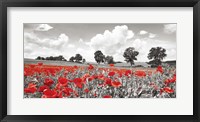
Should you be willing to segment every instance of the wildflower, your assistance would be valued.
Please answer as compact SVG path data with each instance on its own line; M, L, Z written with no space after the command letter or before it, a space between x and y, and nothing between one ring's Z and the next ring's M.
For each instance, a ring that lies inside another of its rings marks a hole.
M109 64L110 67L114 67L114 64Z
M158 66L156 71L162 73L163 73L163 69L162 66Z
M164 91L168 93L173 93L175 91L169 87L166 87L162 89L164 90Z
M122 85L121 82L117 81L113 81L112 84L112 86L117 88L121 86Z
M44 64L42 62L38 62L38 66L42 66Z
M139 77L143 77L147 75L146 74L144 71L137 71L136 70L135 75Z
M58 82L62 84L66 84L67 83L67 79L62 77L59 77L58 80Z
M43 92L45 89L49 89L50 88L46 85L41 86L39 88L39 92Z
M54 83L52 79L47 78L44 80L44 84L48 86L50 86Z
M102 97L104 98L111 98L113 97L109 95L105 95L105 96Z
M90 64L88 67L88 70L90 70L94 69L94 66Z
M109 72L108 76L109 75L110 76L114 76L115 74L115 72Z

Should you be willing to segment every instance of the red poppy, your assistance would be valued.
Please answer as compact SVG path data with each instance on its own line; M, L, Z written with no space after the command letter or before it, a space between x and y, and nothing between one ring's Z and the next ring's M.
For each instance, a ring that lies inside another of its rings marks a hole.
M115 72L109 72L108 76L109 75L110 76L114 76L115 74Z
M114 67L114 64L109 64L110 67Z
M90 92L89 91L89 89L87 88L83 91L86 93Z
M162 73L163 73L163 69L162 66L158 66L156 71Z
M112 98L112 96L110 95L107 95L103 96L103 98Z
M24 89L24 92L27 93L35 93L37 91L36 84L32 83L29 83L27 88Z
M42 62L38 62L38 66L42 66L44 64Z
M46 85L41 86L39 88L39 92L43 92L45 89L49 89L50 88Z
M29 83L28 86L28 88L36 88L36 84L32 83Z
M78 88L82 88L83 83L82 85L82 79L80 78L76 78L73 80L74 82Z
M106 78L105 80L105 84L111 86L112 86L112 80L110 78Z
M79 67L75 65L74 68L77 69Z
M168 93L173 93L175 91L169 87L166 87L162 89L164 90L164 91Z
M139 77L143 77L147 75L146 74L144 71L137 71L136 70L135 75Z
M66 84L67 83L67 79L63 77L59 77L58 80L58 82L62 84Z
M126 70L125 75L128 76L131 74L131 70Z
M88 67L88 70L90 70L94 69L94 66L90 64Z
M166 79L164 82L167 86L171 83L171 80L170 79Z
M43 92L43 96L41 97L46 98L56 98L57 96L57 91L55 90L45 89Z
M112 86L117 88L121 86L122 85L121 82L117 81L113 81L112 84Z
M93 75L92 77L93 79L97 79L99 77L97 75Z
M33 87L31 88L25 88L24 91L26 93L35 93L37 90L38 89Z
M93 79L93 77L89 77L88 80L88 81L92 81Z
M48 86L50 86L54 83L52 79L47 78L44 80L44 84Z
M164 92L162 88L160 90L160 95Z
M174 74L172 80L171 78L171 83L177 82L176 81L176 74Z
M64 92L66 96L70 96L70 93L74 92L72 91L74 90L70 88L66 88L62 91Z

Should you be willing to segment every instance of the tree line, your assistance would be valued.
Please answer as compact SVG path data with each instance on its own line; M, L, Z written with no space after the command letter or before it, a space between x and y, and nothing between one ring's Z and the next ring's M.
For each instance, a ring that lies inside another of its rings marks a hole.
M152 47L149 51L149 53L147 57L150 61L147 63L150 64L153 66L157 66L161 64L163 59L167 56L166 51L167 50L161 47ZM139 55L139 52L134 49L136 48L132 47L130 47L126 49L125 50L123 54L123 58L124 57L126 62L131 64L131 66L135 64L134 61L135 60L137 60L137 56ZM108 64L112 64L115 63L115 62L112 56L108 56L104 57L106 56L99 50L94 53L94 57L97 63L100 64L102 61L102 63L107 62Z
M153 66L157 66L161 64L163 59L167 56L166 51L167 50L161 47L152 47L149 51L149 53L147 57L150 61L147 63L153 65ZM123 56L124 57L126 62L131 64L131 66L135 64L134 61L137 60L137 56L139 55L139 52L134 49L136 48L132 47L129 47L124 51ZM94 57L95 61L99 64L101 63L114 64L118 62L115 62L113 56L108 55L106 56L101 52L103 51L97 50L94 54ZM68 61L61 55L59 56L52 56L44 58L44 57L39 56L35 59L38 60L44 60L61 61ZM87 60L83 58L81 54L76 54L76 55L69 58L69 62L72 62L85 63L86 61Z

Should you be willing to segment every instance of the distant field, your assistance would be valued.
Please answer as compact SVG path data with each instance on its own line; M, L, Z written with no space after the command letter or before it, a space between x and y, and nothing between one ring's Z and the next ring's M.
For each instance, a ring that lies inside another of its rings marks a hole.
M97 65L97 63L92 62L88 62L84 64L72 62L64 61L54 61L40 60L28 59L24 59L24 64L38 64L36 63L41 62L46 65L51 65L66 66L75 66L73 65L80 66L89 66L87 65L91 64L95 66L97 66ZM136 62L135 65L141 65L144 67L136 67L133 69L138 70L153 70L156 68L148 68L148 64L147 64L143 62ZM114 67L121 68L125 68L129 69L131 67L130 64L126 63L118 63L114 65L116 66ZM105 64L102 64L98 65L100 67L110 67L109 65Z

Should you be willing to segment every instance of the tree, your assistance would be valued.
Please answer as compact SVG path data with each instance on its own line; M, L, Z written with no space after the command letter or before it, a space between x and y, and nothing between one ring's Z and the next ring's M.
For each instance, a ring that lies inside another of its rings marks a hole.
M37 60L41 60L41 57L39 56L35 59Z
M82 56L80 54L76 54L75 57L76 62L80 62L82 60Z
M161 60L162 60L167 56L166 51L166 49L165 49L161 47L154 47L150 49L148 56L147 56L149 60L154 59L148 63L151 64L155 64L153 65L157 66L161 64Z
M136 52L134 47L130 47L126 49L123 55L123 57L124 57L126 62L131 64L131 66L134 65L134 60L137 60L136 56L140 53L137 51Z
M84 59L83 58L82 63L85 63L87 61Z
M97 63L100 64L102 61L103 63L105 59L105 55L103 55L103 53L99 50L94 53L94 57Z
M106 56L105 61L106 62L109 64L113 64L114 62L113 57L111 56Z
M69 60L70 62L74 62L75 58L73 55Z

